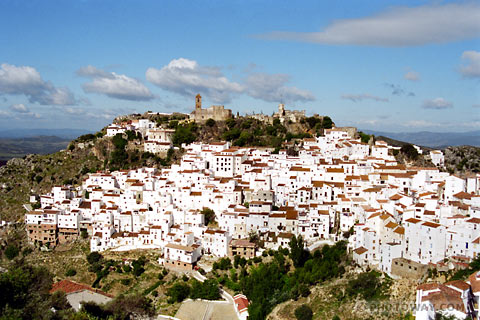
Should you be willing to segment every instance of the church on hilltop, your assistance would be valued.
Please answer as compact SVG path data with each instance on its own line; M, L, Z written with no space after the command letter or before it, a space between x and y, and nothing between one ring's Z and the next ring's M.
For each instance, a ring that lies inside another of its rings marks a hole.
M202 98L200 94L197 94L195 100L195 109L190 115L190 120L193 120L197 122L204 122L211 118L216 121L224 121L232 117L232 111L229 109L225 109L223 105L214 105L206 109L202 109Z

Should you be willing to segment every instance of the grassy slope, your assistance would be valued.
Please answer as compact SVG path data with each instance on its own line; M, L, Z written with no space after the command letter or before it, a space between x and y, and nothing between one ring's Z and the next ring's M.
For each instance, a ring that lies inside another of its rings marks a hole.
M29 155L24 159L17 159L0 168L0 216L2 220L13 221L22 221L25 211L22 205L29 202L29 196L32 192L38 194L49 192L54 185L62 184L65 181L73 179L74 182L80 182L82 177L81 171L84 167L91 168L100 168L103 163L94 156L91 150L79 150L74 152L63 151L48 155Z
M305 298L301 298L296 301L290 300L279 305L278 304L267 318L273 320L292 320L296 319L294 312L296 308L303 304L307 304L312 310L314 314L313 319L331 319L336 315L343 319L405 319L410 319L408 310L402 308L407 303L414 303L416 282L409 279L402 279L393 281L388 293L388 297L380 300L366 301L359 297L355 298L340 298L344 293L349 279L356 276L351 273L345 275L341 279L337 279L320 284L311 288L311 294ZM378 310L369 308L379 304ZM399 309L394 309L399 305Z

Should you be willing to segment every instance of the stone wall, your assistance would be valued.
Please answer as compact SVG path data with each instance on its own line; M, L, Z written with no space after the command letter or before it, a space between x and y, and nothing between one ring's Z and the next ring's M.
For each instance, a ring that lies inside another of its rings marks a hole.
M421 279L428 270L428 266L423 264L418 263L404 258L396 258L392 260L391 272L393 276L402 277L402 278Z
M212 119L216 121L224 121L230 118L232 118L232 111L229 109L225 109L224 106L212 106L209 108L205 109L197 108L191 113L190 118L191 119L196 121L197 122L204 122L211 118Z

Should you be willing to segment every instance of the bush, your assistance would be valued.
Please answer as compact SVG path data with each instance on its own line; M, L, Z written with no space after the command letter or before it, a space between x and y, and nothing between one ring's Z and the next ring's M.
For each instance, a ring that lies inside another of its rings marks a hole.
M195 279L194 279L192 287L190 291L190 297L193 299L197 299L216 300L220 299L220 290L217 281L213 279L209 279L204 281L203 283Z
M304 304L299 307L296 308L294 313L297 320L310 320L313 318L313 314L312 310L308 305Z
M215 126L216 123L214 119L210 118L206 121L205 125L206 123L206 126L211 127Z
M129 278L124 278L126 279L122 279L121 282L122 284L126 286L130 285L131 281L131 279Z
M145 271L144 266L146 262L146 260L144 256L142 256L136 260L132 262L133 272L133 274L137 277L139 276Z
M404 154L408 159L412 160L416 160L419 156L419 154L415 147L411 144L406 144L401 147L400 152Z
M71 268L67 270L65 274L68 277L72 277L76 275L77 273L75 269Z
M113 144L114 145L116 149L123 150L127 144L128 143L127 140L124 139L122 134L120 133L119 133L115 135L112 140Z
M359 133L360 139L361 137L361 142L366 143L368 143L370 139L371 136L362 132L361 130Z
M84 135L83 135L77 138L77 141L82 142L90 141L91 140L95 140L96 138L96 136L92 134L86 134Z
M229 127L227 128L233 129L231 128L235 127L236 123L235 119L231 118L230 118L226 120L226 125Z
M34 251L29 247L27 247L22 250L22 254L24 257L28 255Z
M359 274L356 279L349 280L346 290L346 294L353 297L354 296L361 295L364 300L370 300L376 298L381 298L383 293L382 290L382 284L379 278L380 274L375 271L370 271Z
M13 260L14 258L18 256L20 251L18 247L13 244L9 244L6 249L5 251L5 255L9 260Z
M325 129L331 129L333 125L333 122L330 117L326 116L323 119L322 123L322 127Z
M91 253L87 255L87 259L88 263L92 265L99 262L103 259L103 257L100 253L96 252L91 252Z
M170 303L177 302L181 302L189 296L190 292L190 288L187 283L180 282L176 282L174 285L167 290L167 294L170 298L168 299Z
M204 221L206 226L207 225L211 222L215 221L215 216L216 218L215 212L211 209L206 207L202 209L201 214L205 215L204 216Z

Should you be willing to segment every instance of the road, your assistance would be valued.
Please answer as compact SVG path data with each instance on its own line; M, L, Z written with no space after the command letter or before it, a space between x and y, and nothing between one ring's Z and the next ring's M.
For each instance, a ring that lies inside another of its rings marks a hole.
M315 242L306 248L310 251L312 251L317 248L323 245L334 245L335 243L333 241L329 240L320 240Z

